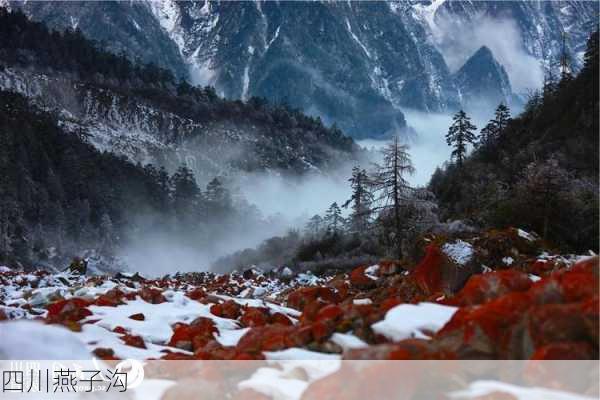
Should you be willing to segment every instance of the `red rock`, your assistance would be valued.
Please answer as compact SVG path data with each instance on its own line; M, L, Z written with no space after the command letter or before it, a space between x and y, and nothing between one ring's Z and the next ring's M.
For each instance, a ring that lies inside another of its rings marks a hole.
M240 316L242 307L239 304L232 300L228 300L221 304L221 315L218 316L220 317L233 319L237 319Z
M331 324L324 321L317 321L312 324L311 329L312 335L314 339L318 342L323 342L333 334L336 328Z
M287 305L298 310L303 310L305 306L316 301L321 300L324 302L337 303L341 302L340 295L330 288L326 287L307 287L298 289L290 293L287 298Z
M176 347L181 349L190 350L192 349L192 339L190 330L188 324L178 324L174 327L174 331L168 344L169 346Z
M503 270L471 276L464 287L460 291L455 298L450 301L451 304L463 306L481 304L499 297L505 294L513 292L522 292L526 291L531 287L532 283L527 274L514 270Z
M85 299L77 298L73 298L68 300L61 300L52 303L47 306L48 313L46 319L49 323L61 323L78 321L92 315L91 311L87 308L91 303Z
M143 313L139 313L129 316L130 320L131 319L139 321L144 321L145 319L145 317Z
M194 360L194 357L190 355L182 353L176 352L168 352L163 356L160 358L163 360Z
M378 272L379 276L386 276L393 275L399 272L400 270L400 265L395 261L388 260L384 260L379 262L379 267Z
M288 347L301 347L306 345L313 340L313 335L312 328L309 324L305 326L294 326L294 329L290 331L286 338Z
M194 300L201 300L205 298L206 297L206 293L204 289L198 287L186 293L186 296Z
M6 314L3 310L0 310L0 321L7 320L8 318Z
M161 303L166 302L166 300L163 295L160 289L148 287L144 287L138 293L141 298L145 301L152 304L157 304Z
M392 308L400 304L404 303L405 302L401 299L396 297L392 297L386 299L382 301L379 307L381 312L385 313L391 309Z
M315 319L317 321L323 321L321 320L330 321L334 321L340 318L345 314L342 308L336 305L331 304L323 307L317 312Z
M313 301L306 305L305 306L299 319L300 324L306 324L311 322L315 320L318 313L321 308L327 304L319 300Z
M369 267L365 266L360 267L356 268L351 272L349 277L350 279L350 283L357 288L366 289L372 288L376 286L376 280L369 277L365 274L365 270Z
M459 342L453 344L453 349L462 346L470 346L492 358L505 354L509 349L514 330L523 315L531 306L531 297L525 292L514 292L481 305L460 308L446 325L435 335L435 339L442 339L454 336Z
M188 325L183 323L175 324L173 328L174 330L173 334L168 344L170 346L188 350L196 350L205 346L211 341L214 340L214 334L218 332L218 331L211 319L203 317L199 317Z
M208 360L225 360L232 359L236 356L236 351L234 347L227 347L223 346L215 340L211 340L202 347L198 348L194 353L194 357L197 359Z
M442 291L442 274L441 270L445 257L439 248L433 244L429 244L425 250L425 257L412 273L412 275L419 286L425 293L434 293Z
M104 293L106 294L101 295L95 300L94 304L98 306L106 306L115 307L124 304L123 300L122 300L125 296L124 292L116 288L114 288Z
M286 337L289 342L291 335L295 328L290 326L285 326L278 324L265 326L254 327L247 332L239 341L236 347L236 352L241 353L253 354L260 353L264 348L265 344L272 349L286 343Z
M567 272L558 277L560 287L562 291L563 301L568 302L577 302L591 297L598 296L598 277L593 275L592 273L580 271L578 270Z
M126 334L127 332L127 330L121 326L118 326L113 329L113 332L120 334Z
M93 354L97 357L103 360L120 360L115 355L113 350L108 348L97 348L93 350Z
M126 334L120 337L123 342L127 345L134 347L143 348L145 350L146 346L142 337L136 335L132 335Z
M587 337L587 329L581 311L581 304L553 304L539 305L532 308L528 314L528 332L535 349L558 342L573 342L586 341Z
M264 308L254 307L246 307L240 320L241 324L245 327L249 327L260 326L266 325L269 321L270 317L268 309Z
M271 323L276 324L288 325L289 326L293 325L292 321L289 317L282 313L278 312L275 312L271 317Z
M598 278L600 266L600 256L592 256L594 257L589 257L577 262L576 264L572 266L571 271L576 272L583 272L593 274Z
M594 354L594 348L589 343L583 342L560 342L558 343L554 343L538 348L531 357L532 360L574 360L595 359Z

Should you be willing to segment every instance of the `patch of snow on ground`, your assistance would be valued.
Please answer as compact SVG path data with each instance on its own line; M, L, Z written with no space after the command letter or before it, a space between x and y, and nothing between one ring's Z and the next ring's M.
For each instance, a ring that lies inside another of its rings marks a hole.
M532 387L523 387L496 381L477 381L470 384L468 389L451 393L450 392L449 397L455 399L472 399L481 398L485 396L501 393L509 394L518 400L591 400L594 398L551 389Z
M233 320L217 317L210 313L210 305L205 305L185 297L182 292L178 292L175 301L156 304L151 304L139 299L128 302L124 305L113 307L97 306L93 305L89 307L93 314L88 320L99 320L95 325L111 330L118 326L122 326L133 334L141 336L147 341L154 343L164 343L169 340L173 332L171 326L177 322L189 323L198 317L206 317L212 319L219 330L224 329L237 329L237 323ZM141 312L145 317L144 321L133 320L128 317Z
M342 357L338 354L330 354L312 351L300 348L289 348L284 350L278 351L271 351L263 352L267 360L283 360L281 361L290 360L338 360Z
M230 330L226 330L220 331L218 335L215 335L216 340L223 346L236 346L241 338L251 329L249 328L241 328L243 329Z
M383 320L372 325L373 332L379 333L394 341L399 341L404 339L413 337L420 338L430 338L422 332L427 331L436 332L444 326L451 318L458 309L457 307L448 306L431 303L420 303L416 305L410 304L401 304L390 309L386 314Z
M356 336L352 334L346 333L336 333L331 336L330 340L334 343L340 346L343 350L361 348L368 347L368 344Z
M451 259L456 263L460 265L465 265L471 260L474 253L472 245L459 239L453 243L447 243L442 247L442 251Z
M85 345L75 333L61 326L49 325L38 322L23 320L0 322L1 341L0 339L0 359L33 360L54 360L65 359L66 354L71 360L78 360L91 359L92 355L87 349Z
M502 260L502 262L506 265L513 265L511 264L515 261L514 260L513 258L509 256L510 257L504 257Z

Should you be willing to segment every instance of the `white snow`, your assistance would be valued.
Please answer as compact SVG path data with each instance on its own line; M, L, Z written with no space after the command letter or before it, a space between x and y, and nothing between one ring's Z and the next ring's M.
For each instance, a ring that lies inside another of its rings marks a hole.
M504 257L502 260L502 262L506 265L513 265L511 264L515 261L514 260L512 257L508 256L509 257Z
M308 382L289 375L284 374L281 370L273 368L259 368L250 378L237 384L239 389L251 389L257 392L261 393L274 399L288 399L293 400L300 399L309 384Z
M53 325L48 325L34 321L22 320L18 320L0 323L1 340L0 341L0 359L34 360L50 360L65 359L76 360L91 359L92 355L87 349L85 345L75 333L61 326Z
M316 352L300 348L289 348L284 350L278 351L267 352L263 352L267 360L277 360L281 361L290 360L338 360L342 357L338 354L332 354Z
M460 265L465 265L471 260L474 253L472 245L459 239L453 243L447 243L443 245L442 250L446 255L456 263Z
M449 397L455 399L472 399L479 398L490 395L494 393L504 393L512 395L518 400L591 400L594 398L571 393L550 389L534 387L523 387L496 381L475 381L469 385L468 389L450 393Z
M220 331L218 335L215 335L216 340L223 346L236 346L241 338L251 329L249 328L241 328L243 329L227 330Z
M358 305L367 305L372 304L372 300L368 298L364 298L362 299L355 299L353 300L353 304Z
M374 280L376 280L379 278L374 274L376 274L380 267L379 265L372 265L365 269L365 275L370 278Z
M345 20L347 29L350 34L355 42L360 46L367 56L368 58L372 58L370 53L366 47L354 33L352 30L351 25L347 17Z
M542 279L538 276L533 274L529 274L529 278L531 281L536 282Z
M135 400L161 400L163 397L163 395L170 387L175 385L177 383L175 381L162 379L144 379L143 384L135 388L131 391Z
M422 331L427 331L436 332L444 326L459 308L431 303L420 303L416 305L410 304L401 304L389 310L386 314L383 320L372 325L373 331L386 337L394 341L399 341L404 339L413 337L422 338L429 338Z
M124 359L131 359L142 360L150 358L159 358L165 355L165 351L189 353L180 349L159 345L146 341L145 343L146 349L136 347L127 345L119 338L120 335L95 324L84 324L80 333L75 334L81 341L85 342L90 350L102 348L112 349L117 357Z
M340 346L343 350L361 348L368 347L368 344L353 334L349 333L336 333L331 336L330 340L334 343Z
M535 241L535 237L531 234L521 229L517 229L518 236L519 236L529 241Z
M171 326L177 322L184 322L189 323L198 317L204 317L211 318L219 330L224 329L237 329L237 323L233 320L217 317L210 313L210 305L205 305L188 298L181 292L176 292L172 301L156 304L151 304L139 299L131 301L117 307L92 306L88 307L93 314L88 320L99 320L95 325L111 330L118 326L122 326L133 334L142 336L146 342L158 343L162 344L169 340L173 332ZM133 320L128 317L138 313L143 313L145 317L144 321Z

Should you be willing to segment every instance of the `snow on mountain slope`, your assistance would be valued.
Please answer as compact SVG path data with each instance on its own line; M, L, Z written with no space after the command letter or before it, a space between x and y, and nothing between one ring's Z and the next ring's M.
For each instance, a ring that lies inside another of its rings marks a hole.
M226 176L242 171L277 171L306 172L325 171L352 157L351 153L324 143L322 138L313 133L307 134L295 131L282 130L260 121L239 121L220 118L207 119L202 116L188 117L169 110L144 97L121 92L104 87L71 79L68 75L38 73L24 68L6 67L0 73L0 89L13 90L30 98L43 108L56 111L59 116L59 122L66 131L79 135L102 151L110 151L124 156L134 162L158 164L172 171L183 164L191 168L201 183L215 176Z
M336 122L343 131L357 138L378 137L403 128L405 124L402 109L408 108L431 112L453 111L464 104L453 75L480 47L486 46L505 69L513 90L519 94L541 84L543 75L542 60L554 67L562 46L562 31L566 32L567 49L575 69L579 67L586 40L598 11L598 3L581 1L485 1L469 2L440 0L430 1L362 2L234 2L208 1L184 2L167 0L162 2L139 2L129 6L108 2L102 7L89 7L80 2L70 2L68 6L54 4L51 10L40 2L10 2L13 8L20 7L33 18L64 28L73 28L73 20L77 20L77 26L94 39L105 40L136 58L163 60L179 77L184 69L195 84L214 85L219 93L229 98L247 99L253 96L263 96L275 102L287 103L321 117L328 123ZM121 33L131 28L156 45L142 47ZM471 82L481 81L484 76L472 76ZM164 58L174 50L179 54Z

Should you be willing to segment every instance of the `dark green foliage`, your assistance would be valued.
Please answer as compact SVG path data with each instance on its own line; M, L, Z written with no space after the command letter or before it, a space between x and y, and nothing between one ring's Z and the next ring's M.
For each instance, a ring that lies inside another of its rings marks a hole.
M472 124L470 119L462 109L453 116L453 123L450 127L446 136L447 145L453 146L452 157L456 160L458 167L462 166L463 161L466 155L468 144L474 144L476 140L474 132L476 130L476 126Z
M31 21L19 11L9 12L0 7L0 65L34 68L42 72L67 74L75 80L87 83L94 89L108 88L113 92L149 103L154 107L199 122L211 123L224 120L241 124L249 123L261 128L263 134L272 140L295 148L302 146L310 149L316 156L315 164L328 162L331 157L323 148L327 146L346 152L357 151L354 141L335 127L327 128L319 118L309 116L285 104L273 105L261 98L251 98L247 103L237 100L233 101L220 98L213 87L195 87L184 81L177 82L170 72L151 64L133 63L123 55L116 55L100 49L96 43L85 38L80 31L68 30L64 32L51 31L41 23ZM282 151L275 145L270 151Z
M508 122L492 145L478 148L464 162L462 173L452 164L432 175L429 187L435 194L440 204L443 218L461 219L466 218L483 226L518 226L535 231L549 240L568 249L579 251L598 248L598 215L599 133L597 31L589 40L586 61L583 69L577 77L555 85L547 85L544 91L533 95L521 115Z
M58 266L69 258L93 248L109 256L133 239L137 239L147 233L167 235L182 244L199 247L215 245L229 229L250 226L259 230L263 221L255 209L243 203L234 204L228 189L215 178L208 186L205 193L198 187L191 171L182 165L170 178L164 169L158 169L151 165L144 166L135 165L110 153L101 153L75 135L63 132L52 115L31 106L25 98L15 93L0 91L0 202L0 262L31 264L47 263Z

